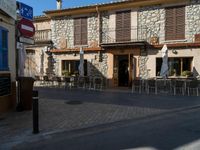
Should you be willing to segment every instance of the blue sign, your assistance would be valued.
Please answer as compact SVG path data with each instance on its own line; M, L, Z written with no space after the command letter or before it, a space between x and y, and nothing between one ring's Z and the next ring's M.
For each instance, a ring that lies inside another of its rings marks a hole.
M19 7L19 12L20 16L24 18L29 20L33 20L33 8L23 3L19 2L18 1Z

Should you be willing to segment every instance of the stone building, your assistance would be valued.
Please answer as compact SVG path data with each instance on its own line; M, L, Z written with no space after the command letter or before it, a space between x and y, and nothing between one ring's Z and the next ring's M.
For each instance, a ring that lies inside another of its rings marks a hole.
M51 45L51 32L50 19L45 16L38 16L34 18L34 24L36 32L34 37L35 41L35 43L33 46L29 46L26 48L27 56L26 62L25 65L25 75L27 76L42 75L40 76L46 75L47 64L48 56L46 53L48 47L49 48Z
M15 83L16 79L16 75L15 50L16 52L15 43L15 29L16 9L16 2L15 0L11 0L9 1L0 1L0 112L4 112L15 108L16 100L16 85Z
M131 84L132 79L137 78L141 78L145 79L155 77L159 74L162 62L161 50L164 44L168 46L169 68L169 76L181 76L184 71L191 71L195 77L199 76L200 70L200 9L200 0L150 0L152 1L141 0L129 1L122 1L65 9L49 10L44 12L45 16L35 17L36 34L40 32L42 25L38 25L46 22L49 25L44 29L49 31L50 37L47 41L50 42L33 49L38 51L40 56L43 50L50 50L52 66L51 67L53 75L62 76L64 72L74 75L77 71L80 57L79 54L80 47L83 47L85 64L84 65L85 75L90 76L101 76L105 78L109 87L127 86ZM37 62L42 62L37 57ZM43 74L47 74L45 68ZM44 58L47 64L48 59ZM44 63L43 67L48 66Z

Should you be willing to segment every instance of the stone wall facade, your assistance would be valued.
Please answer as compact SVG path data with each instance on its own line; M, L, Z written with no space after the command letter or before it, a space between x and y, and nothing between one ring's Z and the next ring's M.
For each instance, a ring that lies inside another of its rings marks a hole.
M164 41L164 32L165 26L164 28L165 22L165 10L159 6L154 6L150 7L144 7L138 10L138 24L139 34L142 33L147 35L141 35L139 36L143 36L141 37L146 36L147 40L150 41L150 38L153 37L159 37L159 41L161 42Z
M102 41L99 41L105 43L109 40L108 37L109 32L108 34L109 28L109 14L106 10L105 12L102 12L101 15L101 20L102 32L101 30Z
M97 13L92 13L90 17L88 17L88 43L89 47L97 46L99 39L99 25Z
M178 42L176 41L165 41L165 8L168 4L164 5L158 5L145 7L141 7L136 10L137 21L138 29L138 35L140 39L145 39L149 42L151 41L151 37L158 37L159 44L162 44L172 42ZM88 47L96 47L100 43L106 43L112 40L110 38L115 38L115 34L109 34L111 27L115 27L115 11L106 11L101 13L100 19L100 23L98 19L98 14L96 13L87 14L88 18ZM51 20L52 40L56 48L60 49L60 43L62 39L66 39L66 48L74 48L74 23L73 16L66 16L59 18L54 18ZM186 5L185 10L186 10L185 17L185 36L186 40L182 42L194 42L194 34L200 34L200 0L190 0L190 3ZM88 75L92 75L99 76L108 77L108 54L105 53L89 52L85 54L88 64ZM158 54L150 55L149 54L150 51L155 51L160 52L157 50L151 50L147 48L147 55L142 55L142 54L138 57L138 61L139 77L147 79L145 78L153 77L155 73L153 66L148 64L150 62L156 63L154 56ZM61 60L67 59L71 60L73 54L68 53L66 54L59 54L53 55L54 63L54 71L56 75L61 75ZM101 31L99 31L99 25L101 25ZM77 60L80 58L73 56L73 57ZM101 39L99 34L99 33L101 33ZM102 41L99 40L102 39ZM181 56L184 57L184 55Z
M55 47L59 49L61 48L60 43L63 39L66 39L66 47L69 48L74 48L74 20L71 16L67 16L67 17L58 18L54 19L51 21L52 39L53 42ZM87 36L88 41L88 45L89 47L93 47L98 46L99 38L99 25L97 13L93 13L88 15L88 38Z
M148 30L145 32L142 33L146 33L147 40L150 42L150 38L155 36L159 37L159 43L164 43L165 41L165 8L160 6L153 6L149 7L144 7L138 10L138 19L139 31L146 28ZM185 7L185 13L186 11L185 18L185 35L187 42L194 42L194 35L200 33L200 0L191 0L190 4Z
M187 6L186 7L186 32L185 36L186 34L186 40L187 38L188 42L194 42L194 35L196 34L200 34L200 0L191 0L191 4Z
M91 73L88 73L92 76L94 76L107 77L108 63L108 58L107 54L103 53L99 53L94 57L97 59L93 59L92 58L91 63L89 70L90 70L89 72Z
M139 29L145 27L142 25L145 25L147 29L146 35L148 42L150 42L150 38L155 36L159 38L159 44L168 43L168 41L165 41L165 8L160 6L152 6L150 7L144 7L138 10L138 21ZM191 0L189 4L185 6L185 36L186 40L183 42L194 42L195 40L194 41L195 34L200 34L200 0ZM149 77L149 74L147 70L148 66L148 60L151 55L144 56L146 57L141 56L139 60L139 63L140 77L143 78ZM173 42L177 42L175 41L170 41ZM151 51L150 48L149 51Z
M97 53L91 52L93 53L85 53L84 55L84 59L87 60L87 72L88 76L96 76L105 78L107 77L108 63L108 58L107 54L103 53ZM74 54L75 53L68 53L64 54L54 54L53 57L54 64L53 71L57 77L62 75L61 64L62 60L79 60L80 58L78 53L75 57Z
M67 42L67 48L74 48L74 32L74 27L73 18L70 16L66 16L68 17L65 17L54 19L51 22L52 36L52 40L56 48L61 48L60 45L61 38L66 38ZM105 77L107 76L108 65L107 64L107 55L105 54L98 53L92 54L92 52L90 56L85 55L88 62L88 75L98 76ZM88 47L94 47L98 46L99 42L99 26L98 17L97 13L93 13L88 15ZM61 68L61 59L58 57L62 57L63 60L68 58L74 57L73 54L70 53L66 54L53 55L53 59L54 63L53 72L57 75L61 75L61 71L57 68ZM109 18L108 13L104 12L103 14L102 12L101 18L102 22L101 23L103 27L108 29L108 20ZM75 60L78 58L74 58Z
M57 18L52 20L51 23L52 36L52 40L54 44L55 47L57 48L61 48L60 46L60 42L62 39L66 39L66 42L67 48L73 48L74 42L74 29L73 18L70 16L66 16L68 17L64 17L57 19Z

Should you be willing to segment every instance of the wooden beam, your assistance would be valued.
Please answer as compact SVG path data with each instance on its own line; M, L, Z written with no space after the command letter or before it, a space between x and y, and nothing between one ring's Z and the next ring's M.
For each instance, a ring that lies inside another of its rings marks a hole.
M185 48L190 47L199 47L200 49L200 43L176 43L172 44L166 44L168 48L178 48L187 47ZM152 45L152 47L158 49L162 48L164 44L161 44L157 45Z
M50 52L55 53L60 53L75 52L79 52L80 50L80 48L68 48L64 49L54 49L50 50ZM101 47L91 47L87 48L83 48L83 49L85 52L90 51L101 51L102 50Z

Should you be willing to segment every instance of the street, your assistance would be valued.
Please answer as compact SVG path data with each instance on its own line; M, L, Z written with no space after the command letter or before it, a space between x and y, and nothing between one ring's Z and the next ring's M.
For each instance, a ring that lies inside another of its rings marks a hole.
M59 88L36 88L39 92L39 127L40 133L36 135L32 134L32 111L12 112L4 115L4 118L0 120L0 149L58 149L79 149L83 150L122 149L140 148L150 150L159 150L180 149L183 147L196 146L188 149L200 149L198 144L200 125L199 117L200 113L200 104L199 97L191 96L182 96L160 95L151 95L131 93L129 89L125 90L115 90L91 91L78 89L66 90Z
M200 148L200 107L195 109L191 109L159 116L138 121L130 121L120 122L112 124L105 126L101 126L93 128L89 128L84 130L80 130L74 133L72 132L65 132L58 134L53 135L45 139L31 143L24 143L14 148L19 149L58 149L81 150L110 150L129 149L152 150L183 150L181 149L190 150L199 150Z

